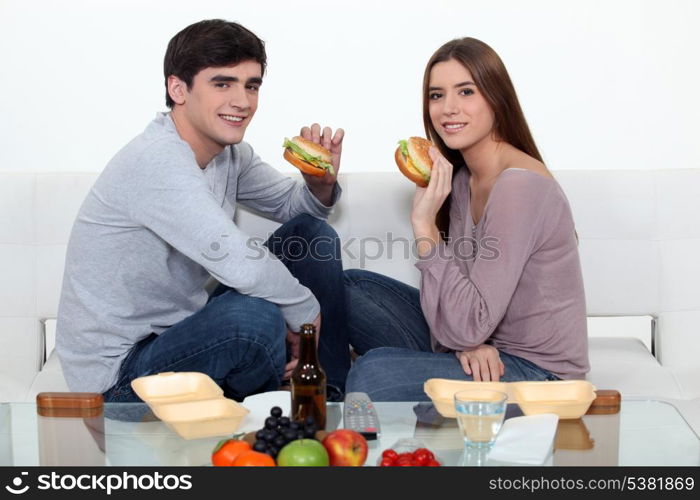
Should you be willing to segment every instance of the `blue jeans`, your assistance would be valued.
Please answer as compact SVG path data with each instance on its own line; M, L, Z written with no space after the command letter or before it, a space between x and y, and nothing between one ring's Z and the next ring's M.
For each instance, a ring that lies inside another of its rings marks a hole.
M103 394L105 401L140 401L129 385L134 378L166 371L195 371L205 373L223 388L225 396L239 401L251 394L278 389L288 356L285 343L286 325L278 306L265 300L241 294L221 284L200 311L170 327L159 335L153 334L134 345L121 364L117 383ZM346 326L345 307L340 242L334 230L325 222L307 215L300 215L285 223L271 236L266 245L287 267L294 276L314 293L321 305L322 327L319 344L320 361L327 374L329 386L333 388L336 396L342 392L350 363Z
M373 401L424 401L429 399L423 390L423 383L430 378L472 380L471 376L465 373L454 353L435 353L431 350L429 329L420 306L419 291L415 288L385 276L367 271L353 269L345 271L345 290L347 309L349 340L355 351L362 355L354 364L348 375L346 386L348 392L367 392ZM505 373L501 381L540 380L558 380L556 376L525 359L499 351L500 357L505 366Z

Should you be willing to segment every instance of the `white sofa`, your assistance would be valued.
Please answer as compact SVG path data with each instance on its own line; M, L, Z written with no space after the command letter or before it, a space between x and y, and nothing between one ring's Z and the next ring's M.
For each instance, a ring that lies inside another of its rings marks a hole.
M613 321L602 337L590 338L591 371L588 378L599 388L617 388L625 398L650 397L675 401L696 428L700 428L700 343L700 210L700 169L670 170L558 171L554 173L570 200L579 236L588 312L591 317L646 316L654 319L644 328L655 329L652 341L654 356L638 338L621 336ZM52 350L52 318L56 317L67 240L78 208L98 174L91 173L0 172L0 401L31 400L40 390L66 390L58 361ZM345 267L361 267L383 273L416 285L419 275L415 269L408 216L413 188L399 173L355 173L340 175L344 194L330 221L344 242ZM278 225L241 209L236 220L247 233L264 237Z

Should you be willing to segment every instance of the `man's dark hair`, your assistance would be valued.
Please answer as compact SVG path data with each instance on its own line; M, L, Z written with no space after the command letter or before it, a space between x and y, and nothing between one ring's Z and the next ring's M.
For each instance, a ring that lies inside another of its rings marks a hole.
M264 42L249 30L237 23L218 19L200 21L185 28L174 36L169 42L164 60L164 71L166 91L166 103L169 108L173 108L174 103L168 92L168 78L171 74L176 76L186 84L188 89L192 86L195 75L205 68L228 66L242 62L252 60L260 63L263 75L266 67L266 55Z

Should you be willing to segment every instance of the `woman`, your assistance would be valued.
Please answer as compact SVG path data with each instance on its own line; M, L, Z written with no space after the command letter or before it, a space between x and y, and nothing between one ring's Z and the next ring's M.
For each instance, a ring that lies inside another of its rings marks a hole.
M429 151L434 164L428 188L416 188L411 216L421 272L420 291L374 272L346 270L345 277L351 343L360 356L349 374L346 390L367 392L373 400L424 400L423 383L433 377L482 381L548 380L583 378L588 370L586 315L584 293L573 218L565 195L544 164L531 135L507 71L497 54L487 45L471 37L450 41L437 50L426 66L423 84L423 116L426 135L438 146Z

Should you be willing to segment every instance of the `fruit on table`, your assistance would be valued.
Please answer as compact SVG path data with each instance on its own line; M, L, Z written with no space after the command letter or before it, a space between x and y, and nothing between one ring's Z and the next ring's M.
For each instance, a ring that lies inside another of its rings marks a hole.
M253 447L257 441L263 440L263 437L256 437L256 433L254 430L253 432L249 432L244 435L241 439L249 443ZM313 440L314 439L322 442L329 433L324 430L320 430L315 433ZM289 441L299 439L298 435L296 435Z
M219 442L212 452L211 462L215 466L231 466L237 457L243 452L251 450L251 445L245 441L234 439L227 439Z
M366 439L360 433L347 429L340 429L329 433L322 442L328 453L331 466L362 466L365 462L368 452L368 447Z
M380 462L380 466L439 466L441 465L435 458L434 454L426 448L418 448L412 452L397 453L395 450L391 449L384 450L382 453L382 458Z
M249 450L241 453L237 456L232 465L235 466L276 466L274 459L267 454L258 452L253 450Z
M276 458L281 449L290 442L304 438L322 440L326 435L325 431L318 430L312 418L302 421L293 421L288 417L282 416L282 409L276 406L271 408L269 415L264 422L264 427L257 431L246 434L243 438L250 446L255 451L265 453L274 458Z
M425 448L419 448L413 452L413 456L412 458L417 464L421 466L427 466L430 462L434 460L434 456L432 452Z
M298 439L288 444L281 449L277 457L277 464L280 466L329 466L329 458L328 453L323 445L318 441L314 439Z

